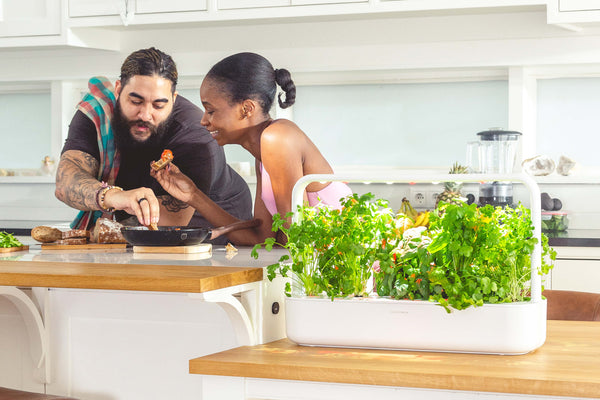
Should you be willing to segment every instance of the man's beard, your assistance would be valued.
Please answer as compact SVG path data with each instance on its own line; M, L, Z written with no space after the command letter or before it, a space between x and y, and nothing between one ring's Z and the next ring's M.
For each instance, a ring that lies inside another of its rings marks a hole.
M112 122L112 126L117 147L120 151L143 150L160 147L165 134L168 130L172 119L172 114L164 121L156 125L140 120L128 120L122 112L119 100L115 105ZM131 135L131 128L135 126L143 126L149 128L151 135L145 140L141 142Z

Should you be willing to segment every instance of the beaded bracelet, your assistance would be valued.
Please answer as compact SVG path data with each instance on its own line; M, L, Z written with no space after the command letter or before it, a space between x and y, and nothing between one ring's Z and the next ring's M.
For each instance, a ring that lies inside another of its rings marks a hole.
M106 208L104 202L106 193L110 190L113 189L117 189L120 191L124 191L121 187L109 185L105 182L102 182L102 186L101 187L96 193L96 204L98 205L99 209L103 211L104 212L112 212L116 209L112 208Z

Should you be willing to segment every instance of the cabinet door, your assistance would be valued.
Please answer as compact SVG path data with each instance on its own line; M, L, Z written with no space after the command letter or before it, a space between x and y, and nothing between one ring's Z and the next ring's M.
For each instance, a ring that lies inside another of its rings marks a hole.
M255 8L268 7L287 6L291 5L291 0L218 0L217 5L218 9L232 9Z
M32 36L49 35L60 35L61 5L60 0L0 0L0 37Z
M207 10L207 0L172 0L168 1L160 0L136 0L136 13L142 14L147 13L175 12L194 11L203 11Z
M307 5L324 4L345 3L353 3L368 2L368 0L291 0L293 6L294 5Z
M175 12L194 11L205 11L207 8L207 0L171 0L169 1L159 0L69 0L69 17L105 16L118 15L122 13L127 9L139 14Z
M600 10L600 0L560 0L559 5L559 11L581 11L596 10Z
M569 290L589 292L600 293L600 260L587 260L557 259L552 272L552 290Z
M126 0L69 0L69 17L105 16L118 15L126 10L127 2ZM129 0L132 4L133 0Z

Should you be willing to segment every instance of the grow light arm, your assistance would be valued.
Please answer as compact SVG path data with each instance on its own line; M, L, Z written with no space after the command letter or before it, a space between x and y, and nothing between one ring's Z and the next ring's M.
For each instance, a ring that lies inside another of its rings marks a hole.
M296 223L301 222L301 214L297 212L298 206L303 204L304 192L307 186L313 182L328 182L337 181L359 183L369 183L373 182L384 183L447 182L474 182L478 183L491 181L522 182L528 189L530 194L531 216L534 229L533 233L537 241L534 247L531 258L531 298L533 302L541 301L541 277L539 273L542 263L541 228L541 195L539 187L532 177L523 173L519 174L431 174L417 173L413 171L395 171L386 173L384 177L379 173L369 173L345 175L323 174L313 174L304 176L297 181L292 192L292 209L294 213L292 221Z

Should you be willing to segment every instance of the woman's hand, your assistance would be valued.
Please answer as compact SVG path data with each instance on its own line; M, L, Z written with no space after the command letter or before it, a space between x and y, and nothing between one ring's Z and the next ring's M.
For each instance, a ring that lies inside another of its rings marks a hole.
M171 162L166 168L156 171L151 168L150 173L170 195L181 201L188 203L191 199L195 190L198 190L196 186L192 180L180 171L178 167Z

